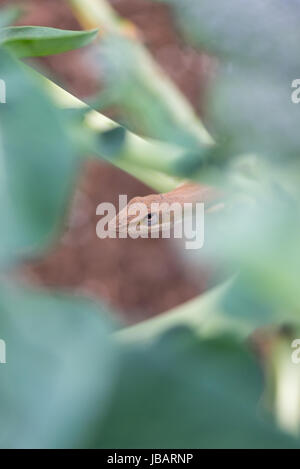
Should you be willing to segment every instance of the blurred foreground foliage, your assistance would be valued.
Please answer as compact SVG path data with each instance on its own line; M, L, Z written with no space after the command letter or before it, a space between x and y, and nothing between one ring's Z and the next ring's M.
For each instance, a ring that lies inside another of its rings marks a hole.
M245 338L258 327L288 326L298 334L300 294L298 283L300 266L299 177L299 107L291 102L291 83L300 69L298 52L300 8L299 1L265 1L167 0L185 39L193 45L216 56L219 61L218 75L209 92L207 113L214 140L209 136L195 112L153 61L143 46L125 31L119 18L109 14L109 4L88 0L76 13L85 24L84 10L93 7L94 22L88 32L59 31L36 27L20 28L10 26L16 17L16 10L0 11L0 79L6 83L6 104L0 104L0 188L1 240L0 337L7 343L7 364L0 364L0 447L211 448L299 448L298 435L290 436L287 431L298 431L300 414L297 393L278 371L276 361L271 400L266 405L262 397L269 370L264 370ZM207 220L205 253L191 255L196 263L206 258L237 274L226 286L164 315L128 330L123 337L112 333L120 326L100 306L78 297L57 296L23 289L6 278L6 268L43 251L59 232L69 196L84 154L91 151L154 185L162 173L179 179L189 175L199 181L208 181L221 187L228 195L225 211ZM93 41L92 55L99 65L106 86L93 103L104 108L113 105L120 110L120 124L113 123L86 107L63 110L57 105L44 81L16 57L48 55L83 46ZM300 388L300 375L296 365L288 372L293 386ZM99 41L95 37L97 28L103 33ZM281 339L275 335L273 351ZM281 371L288 364L279 359ZM283 412L288 401L289 412Z

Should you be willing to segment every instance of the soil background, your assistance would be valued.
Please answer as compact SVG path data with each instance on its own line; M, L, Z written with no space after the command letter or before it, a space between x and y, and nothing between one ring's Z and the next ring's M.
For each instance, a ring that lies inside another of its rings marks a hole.
M103 301L115 310L125 323L134 323L167 310L194 297L205 290L209 277L208 268L203 268L196 278L177 253L172 240L155 239L112 239L98 240L95 229L98 218L95 213L97 205L104 201L117 203L119 194L128 194L128 198L146 195L154 191L127 174L111 166L91 158L82 169L70 206L70 210L66 222L67 228L43 257L27 264L22 269L22 278L44 288L75 291ZM167 7L145 0L111 0L110 2L122 16L134 23L139 29L142 40L157 61L178 86L198 112L202 114L202 96L211 74L211 61L206 55L198 53L181 41ZM38 60L43 68L66 89L80 98L86 98L102 87L94 74L87 48ZM65 29L81 29L64 0L0 0L0 6L15 3L21 4L25 12L17 24L47 26Z

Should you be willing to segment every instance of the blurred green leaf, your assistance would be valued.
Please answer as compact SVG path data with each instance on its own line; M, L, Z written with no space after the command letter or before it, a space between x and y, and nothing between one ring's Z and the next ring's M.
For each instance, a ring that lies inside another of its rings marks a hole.
M217 143L223 146L223 153L228 159L235 153L256 151L285 164L286 158L298 157L300 141L297 126L300 116L300 107L291 102L291 85L293 80L298 77L300 64L298 49L300 40L299 21L300 17L298 0L291 0L284 2L280 0L254 0L250 2L238 0L233 0L229 3L224 0L165 0L174 9L176 18L186 38L194 45L218 55L222 60L222 66L218 74L218 80L211 89L208 102L208 112L211 117L210 127L215 129Z
M193 299L171 309L164 313L116 332L116 336L121 342L130 343L137 343L141 344L150 342L172 328L183 326L191 327L199 336L204 338L215 336L219 334L230 333L230 335L235 336L240 340L246 340L253 331L253 321L245 321L245 318L241 315L228 314L228 310L224 310L225 300L230 293L234 277L211 289Z
M82 47L92 42L95 38L97 36L98 30L84 31L76 31L62 30L53 28L33 26L17 26L4 28L0 32L0 44L8 49L18 57L29 57L44 56L61 53Z
M104 102L105 106L112 105L120 110L122 123L142 136L146 136L174 143L191 148L205 147L211 140L196 114L191 107L168 78L164 75L138 42L119 35L106 34L101 42L97 58L100 62L101 68L101 74L104 78L105 86Z
M92 302L79 297L51 296L7 286L0 288L0 324L1 338L6 344L7 363L0 365L0 411L1 417L0 448L58 448L81 447L84 441L86 431L96 418L102 419L107 406L114 376L117 356L109 337L112 327L102 311Z
M253 276L246 270L246 274L240 274L231 287L227 291L222 300L222 308L223 314L247 324L252 332L260 327L271 326L282 326L289 324L300 326L300 311L296 308L286 302L280 300L277 293L273 295L274 289L267 286L268 278L254 273ZM268 281L272 285L272 276Z
M206 218L205 235L206 242L203 251L199 254L198 261L213 261L215 265L226 266L230 269L239 273L238 279L220 306L222 310L228 311L234 319L239 319L253 329L266 324L281 324L287 322L298 324L300 319L299 308L300 295L298 283L300 260L299 239L300 227L298 217L298 199L281 193L277 187L268 187L269 179L263 177L264 182L260 185L258 180L250 191L250 185L246 186L248 190L248 201L244 194L237 195L237 201L231 205L229 201L225 210L211 218Z
M282 434L259 416L257 405L262 393L262 377L259 368L246 348L230 336L222 336L207 340L200 340L190 330L183 328L171 329L162 339L148 347L143 346L139 347L124 346L121 353L123 365L113 398L101 431L91 440L90 447L115 448L287 448L296 446L296 441Z
M18 18L20 14L20 9L17 7L5 7L0 9L0 28L2 28L6 26L8 26L18 19Z
M236 154L253 152L269 158L272 162L286 165L288 161L299 156L300 138L298 128L298 124L300 120L300 106L293 103L291 99L291 84L294 76L286 77L274 71L272 75L267 73L260 67L242 67L230 64L221 68L219 76L209 95L209 107L208 114L215 129L218 142L224 146L223 156L227 149L227 159Z
M280 65L286 68L291 66L295 71L297 64L299 65L299 59L296 53L300 39L299 22L299 0L253 0L249 2L245 0L233 0L229 2L225 0L162 0L174 9L176 19L186 39L195 46L204 49L225 59L234 59L244 63L262 64L267 67L271 67Z
M6 84L6 104L1 104L0 125L0 192L1 196L0 211L1 221L0 236L1 240L0 253L0 261L11 261L22 255L27 255L46 246L58 228L62 217L70 190L76 174L78 164L74 158L76 154L68 137L64 123L65 119L39 88L39 84L23 66L10 57L4 50L0 50L0 75Z

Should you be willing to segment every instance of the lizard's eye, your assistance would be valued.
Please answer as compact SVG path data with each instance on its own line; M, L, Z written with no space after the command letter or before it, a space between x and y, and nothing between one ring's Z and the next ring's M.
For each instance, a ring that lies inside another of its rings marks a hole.
M145 217L145 221L148 226L150 226L154 225L158 223L158 215L155 213L147 213L149 214Z

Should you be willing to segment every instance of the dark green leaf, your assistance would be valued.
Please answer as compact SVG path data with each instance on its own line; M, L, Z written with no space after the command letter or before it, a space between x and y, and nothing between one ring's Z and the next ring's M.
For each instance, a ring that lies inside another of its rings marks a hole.
M45 27L29 26L19 26L17 27L7 27L0 31L0 43L12 52L19 57L28 57L45 56L65 52L82 47L92 42L95 38L99 30L83 31L71 31Z
M99 152L103 153L103 155L110 157L120 153L125 142L126 136L126 129L122 127L117 127L110 130L103 132L99 135Z
M90 445L106 448L262 448L293 447L295 442L274 428L259 416L258 404L262 391L262 378L260 370L245 347L238 343L231 337L222 337L206 340L200 340L190 331L183 329L172 330L159 341L150 346L132 349L128 346L123 346L123 368L102 429Z
M75 154L66 132L63 117L39 88L39 82L20 64L10 57L7 52L0 50L0 77L6 82L6 104L0 104L0 161L1 173L0 194L0 214L2 222L0 229L0 260L12 260L21 255L28 254L45 247L58 228L77 169Z
M101 419L106 408L115 370L115 352L108 335L111 331L110 325L96 305L89 301L78 297L72 299L65 296L51 296L25 291L10 287L1 287L0 292L0 338L6 342L6 364L0 364L0 413L1 417L0 436L0 448L66 448L80 446L84 440L86 431L96 416Z

